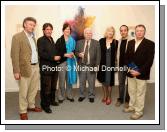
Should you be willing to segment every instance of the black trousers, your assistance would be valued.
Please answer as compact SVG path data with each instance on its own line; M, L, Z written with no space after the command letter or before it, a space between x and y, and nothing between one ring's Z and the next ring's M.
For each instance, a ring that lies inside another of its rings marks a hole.
M118 72L119 84L119 96L118 100L122 103L124 103L124 101L127 102L129 102L130 98L128 92L128 88L125 84L126 79L127 79L126 75L126 71L120 71Z
M58 77L58 72L56 71L54 72L50 75L47 75L41 74L41 81L40 79L41 83L41 89L40 93L41 99L41 106L44 108L49 107L52 101L53 102L55 101L56 93L56 89Z

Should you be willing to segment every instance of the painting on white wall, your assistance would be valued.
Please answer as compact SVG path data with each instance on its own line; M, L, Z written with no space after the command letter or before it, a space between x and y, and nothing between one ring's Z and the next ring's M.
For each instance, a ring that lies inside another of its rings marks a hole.
M135 26L128 26L129 30L129 34L132 39L136 38L135 37Z

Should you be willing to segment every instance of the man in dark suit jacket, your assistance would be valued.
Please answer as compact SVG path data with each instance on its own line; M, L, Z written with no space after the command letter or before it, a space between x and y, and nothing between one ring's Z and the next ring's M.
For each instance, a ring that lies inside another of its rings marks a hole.
M149 40L144 37L146 29L144 25L137 25L135 29L136 39L129 41L127 49L125 62L129 67L128 74L128 90L130 98L129 105L129 107L124 109L124 112L130 112L135 111L135 113L131 115L130 119L138 119L142 117L143 115L144 104L145 100L146 86L146 80L149 80L150 76L150 70L153 63L154 58L155 46L154 42L153 42Z
M100 62L100 58L101 54L100 49L100 45L98 41L93 39L92 38L92 30L90 28L86 28L84 31L84 35L85 39L79 40L76 45L75 53L77 57L78 61L78 65L80 66L81 70L79 70L79 82L80 92L80 96L78 100L80 102L81 102L85 99L84 90L86 86L86 80L88 80L89 88L88 86L89 93L88 98L89 96L89 100L92 104L94 101L95 94L94 91L96 75L96 72L94 71L90 71L86 69L86 68L90 69L92 68L96 69L99 66ZM83 68L85 67L85 71L81 68Z
M57 106L59 102L55 102L55 95L57 82L58 76L58 71L56 70L56 66L61 57L59 56L58 56L54 42L52 37L51 36L53 28L53 26L49 23L45 23L43 26L43 30L44 36L40 37L37 42L38 49L40 60L40 65L39 63L40 68L41 80L41 93L40 91L41 99L41 106L46 113L52 113L52 110L50 109L50 105Z
M128 30L129 32L128 26L124 25L123 24L120 28L121 40L120 38L118 42L117 55L117 66L120 68L126 68L125 63L125 55L127 47L128 42L130 39L130 37L128 35ZM120 69L118 72L119 91L119 99L118 97L116 104L114 105L118 107L122 104L125 103L124 107L128 107L129 102L129 98L128 89L126 85L126 75L127 71L125 70L121 71Z

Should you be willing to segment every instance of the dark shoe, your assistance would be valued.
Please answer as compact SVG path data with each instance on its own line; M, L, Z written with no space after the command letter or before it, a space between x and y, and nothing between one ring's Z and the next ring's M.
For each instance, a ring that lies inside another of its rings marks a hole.
M54 101L55 102L51 102L51 105L54 106L59 106L59 103Z
M126 103L125 101L124 108L128 108L129 107L129 103L127 101Z
M89 98L89 102L93 103L94 102L94 98Z
M44 109L46 107L42 104L41 103L41 108Z
M81 102L86 98L84 97L79 97L78 101Z
M67 100L71 101L69 102L74 102L74 99L72 98L68 98L67 96Z
M64 100L59 100L58 99L59 103L63 103Z
M52 110L49 108L44 108L43 110L47 113L52 113Z
M36 108L29 108L26 110L30 111L37 112L42 112L42 109L38 107L34 107Z
M23 113L21 114L20 115L20 119L23 120L28 120L28 118L27 113Z
M117 101L115 105L115 106L120 107L121 104L123 104L119 101Z

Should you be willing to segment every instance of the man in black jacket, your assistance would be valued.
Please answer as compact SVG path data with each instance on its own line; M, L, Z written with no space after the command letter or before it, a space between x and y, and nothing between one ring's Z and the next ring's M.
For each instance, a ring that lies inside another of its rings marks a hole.
M117 65L119 68L123 68L126 69L125 62L125 55L127 47L128 42L130 39L128 35L128 26L124 25L123 24L120 28L121 39L120 39L118 43L117 54ZM116 104L115 104L118 108L121 104L125 103L124 107L128 107L129 102L129 98L128 89L126 85L125 86L126 82L126 75L127 71L125 70L119 70L118 73L119 89L119 99L118 97Z
M149 40L144 37L145 35L146 29L144 25L137 25L135 29L135 31L136 39L129 41L126 54L126 64L127 64L129 68L128 73L128 87L129 97L130 95L129 107L124 109L124 112L135 112L129 117L132 119L138 119L142 117L143 115L144 106L146 89L147 85L146 87L147 82L145 81L150 79L150 70L153 63L154 58L155 46L154 42L153 42Z
M58 71L56 70L56 66L61 57L57 55L57 53L55 45L52 37L51 36L53 28L52 24L48 23L45 23L43 26L43 31L44 35L37 40L38 52L39 52L40 62L39 67L40 65L41 83L41 93L40 91L41 99L41 106L46 113L52 113L52 110L50 109L50 105L57 106L59 102L55 102L55 95L57 82L58 76Z

